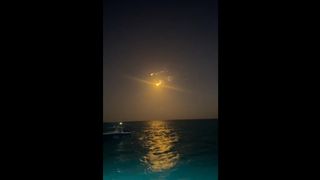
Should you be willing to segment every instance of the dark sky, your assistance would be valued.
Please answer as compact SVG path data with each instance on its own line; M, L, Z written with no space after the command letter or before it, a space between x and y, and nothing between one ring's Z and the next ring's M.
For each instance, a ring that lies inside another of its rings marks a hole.
M103 72L103 85L104 97L103 101L104 121L120 121L174 119L213 118L218 118L218 49L217 0L205 1L198 0L190 1L164 0L108 0L104 2L103 17ZM161 85L157 86L154 84L161 81ZM151 77L151 73L159 74Z

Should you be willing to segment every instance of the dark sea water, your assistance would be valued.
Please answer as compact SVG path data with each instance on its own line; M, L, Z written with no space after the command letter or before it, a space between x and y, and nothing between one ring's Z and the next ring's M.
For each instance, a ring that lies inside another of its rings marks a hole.
M103 179L106 180L214 180L218 179L217 128L217 120L177 120L175 121L152 121L130 122L124 122L125 129L132 132L132 136L123 137L120 139L104 138L103 147ZM109 123L104 123L104 131L106 131L115 124Z

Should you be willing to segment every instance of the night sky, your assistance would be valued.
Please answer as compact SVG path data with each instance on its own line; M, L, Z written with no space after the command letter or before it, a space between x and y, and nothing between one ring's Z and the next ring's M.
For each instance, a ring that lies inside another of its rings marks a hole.
M108 0L104 2L103 15L103 103L104 122L116 121L157 120L214 118L218 117L218 21L217 0L205 1L198 0L190 1L164 0Z

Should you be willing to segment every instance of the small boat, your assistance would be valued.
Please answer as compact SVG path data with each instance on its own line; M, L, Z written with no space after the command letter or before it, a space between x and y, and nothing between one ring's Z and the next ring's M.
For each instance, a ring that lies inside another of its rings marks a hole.
M106 137L106 136L116 138L116 139L122 137L122 136L126 136L131 134L131 132L125 131L124 130L122 125L124 124L121 121L117 126L113 127L116 128L112 131L103 133L103 136Z

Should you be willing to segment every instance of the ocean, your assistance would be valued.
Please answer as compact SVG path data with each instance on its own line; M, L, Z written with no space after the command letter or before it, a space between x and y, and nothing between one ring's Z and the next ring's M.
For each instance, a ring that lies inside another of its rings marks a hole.
M172 120L164 121L160 120L152 121L126 122L123 123L125 130L132 132L131 136L126 136L119 139L108 138L104 137L103 144L103 180L218 180L218 159L217 134L218 122L215 118L210 120ZM108 130L117 123L104 123L104 133Z

